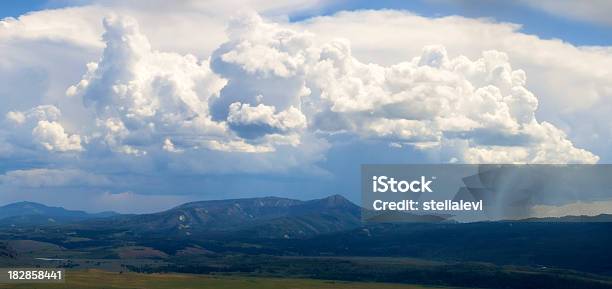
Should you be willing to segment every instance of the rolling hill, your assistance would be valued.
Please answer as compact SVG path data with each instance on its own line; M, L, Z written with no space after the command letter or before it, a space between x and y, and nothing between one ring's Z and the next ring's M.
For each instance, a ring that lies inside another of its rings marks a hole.
M17 225L21 226L28 225L62 224L96 218L101 218L118 215L117 213L111 212L105 212L92 214L82 211L74 210L70 210L60 207L54 207L32 202L19 202L10 204L0 207L0 225L8 226Z

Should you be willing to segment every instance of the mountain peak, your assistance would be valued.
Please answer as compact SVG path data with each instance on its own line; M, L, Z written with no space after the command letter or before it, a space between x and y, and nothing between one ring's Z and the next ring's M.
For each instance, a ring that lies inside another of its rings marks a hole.
M323 200L329 203L334 204L342 204L351 203L350 201L343 196L339 194L336 194L320 199Z
M310 201L308 202L318 206L322 206L328 208L354 209L358 208L358 206L353 203L349 200L347 199L343 196L338 194L336 194L320 199Z

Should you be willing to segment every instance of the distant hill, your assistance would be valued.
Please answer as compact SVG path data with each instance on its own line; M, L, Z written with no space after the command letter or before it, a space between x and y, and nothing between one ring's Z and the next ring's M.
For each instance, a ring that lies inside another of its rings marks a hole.
M0 225L34 225L57 224L79 221L96 218L101 218L119 215L114 212L105 212L92 214L82 211L74 210L70 210L60 207L52 207L33 202L19 202L10 204L0 207Z
M323 199L304 201L275 197L254 198L195 202L187 203L163 212L149 214L122 216L82 223L82 225L92 228L107 228L128 229L135 232L165 235L170 234L187 236L204 233L215 235L241 235L245 237L268 238L301 238L321 234L351 229L360 226L360 208L340 195L334 195Z
M612 222L612 214L599 214L601 215L591 216L584 215L578 216L572 216L554 217L534 218L530 218L519 220L521 222Z

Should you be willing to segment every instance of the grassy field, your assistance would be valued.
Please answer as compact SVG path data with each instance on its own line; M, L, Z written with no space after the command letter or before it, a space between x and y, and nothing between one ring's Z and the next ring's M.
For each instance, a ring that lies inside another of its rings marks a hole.
M339 289L414 289L437 288L441 287L428 287L415 285L349 282L302 279L263 278L198 275L180 274L154 274L120 273L97 270L89 270L85 271L67 271L66 284L0 284L0 288L47 289L63 288L78 289L100 289L104 288L131 289L231 289Z

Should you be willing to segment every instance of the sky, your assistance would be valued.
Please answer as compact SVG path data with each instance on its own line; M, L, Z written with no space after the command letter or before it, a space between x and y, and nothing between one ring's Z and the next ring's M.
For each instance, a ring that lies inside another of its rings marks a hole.
M26 200L90 211L149 212L166 209L187 201L275 195L306 200L339 193L358 203L360 165L368 163L607 163L611 161L612 111L612 22L607 16L612 9L609 1L339 1L302 0L283 3L276 1L149 1L28 1L5 1L0 4L0 196L0 204Z

